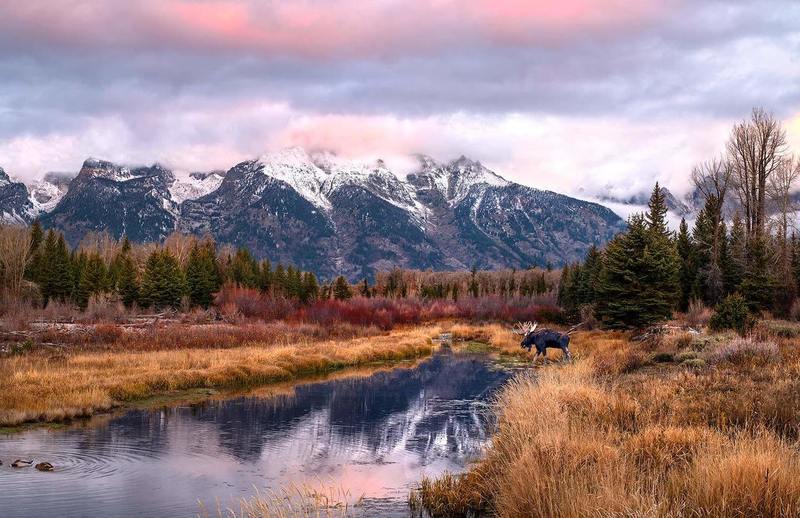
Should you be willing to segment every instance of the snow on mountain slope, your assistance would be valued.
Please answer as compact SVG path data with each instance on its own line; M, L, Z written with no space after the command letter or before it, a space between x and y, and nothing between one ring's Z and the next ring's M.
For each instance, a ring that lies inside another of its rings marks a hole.
M207 173L203 173L195 172L190 174L188 178L176 180L169 189L170 195L173 201L178 204L182 203L187 200L192 200L200 198L216 190L221 184L225 175L225 171L214 171Z
M0 222L14 224L26 224L31 222L35 216L35 210L31 202L28 198L28 194L27 189L23 183L13 181L7 173L0 167Z
M330 202L322 193L321 188L328 175L325 171L315 164L312 158L303 148L293 147L264 155L257 160L258 168L261 173L286 183L304 198L316 206L325 210L330 209Z
M484 166L479 162L471 160L463 156L451 162L447 165L447 169L450 173L447 194L448 199L453 203L457 203L465 198L474 185L501 186L509 185L509 182Z
M35 181L28 186L29 196L37 215L53 210L66 193L73 175L66 173L51 173L46 174L43 179Z
M310 153L299 147L294 147L261 156L256 162L261 173L286 183L304 198L323 211L329 211L331 206L330 196L339 189L346 186L356 186L363 187L377 196L405 210L412 211L421 221L424 217L424 208L415 198L413 188L402 181L388 169L383 161L378 160L372 163L348 160L327 151L314 152Z

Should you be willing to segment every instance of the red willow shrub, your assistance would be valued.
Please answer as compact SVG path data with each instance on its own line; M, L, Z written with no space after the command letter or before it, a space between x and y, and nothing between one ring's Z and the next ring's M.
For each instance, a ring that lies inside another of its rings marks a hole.
M286 319L297 310L299 303L282 297L264 293L257 289L241 287L231 283L224 285L215 297L214 303L216 307L224 309L226 313L238 312L243 318L255 318L267 321Z
M359 326L373 326L386 330L398 325L416 324L421 322L445 319L465 319L481 321L501 320L505 321L532 320L559 323L563 320L561 311L557 306L534 304L527 298L504 299L498 296L489 296L476 298L466 297L456 301L439 299L425 300L416 299L372 298L356 298L346 301L320 300L306 307L299 308L290 318L325 325L343 322Z
M306 307L300 308L291 318L327 326L342 322L365 327L374 326L386 331L398 325L416 324L422 321L422 308L419 301L410 299L364 298L355 298L347 301L329 300L319 300Z
M266 321L283 320L294 322L304 322L325 326L344 324L361 327L375 327L387 331L399 325L413 325L421 322L448 319L464 319L480 321L525 321L530 320L560 323L563 319L561 310L546 297L503 297L496 295L477 297L463 297L456 301L445 299L421 299L416 297L402 298L376 297L371 298L357 297L347 300L321 299L306 305L284 298L261 293L257 290L226 285L216 297L215 304L229 314L234 312L247 319L257 319Z

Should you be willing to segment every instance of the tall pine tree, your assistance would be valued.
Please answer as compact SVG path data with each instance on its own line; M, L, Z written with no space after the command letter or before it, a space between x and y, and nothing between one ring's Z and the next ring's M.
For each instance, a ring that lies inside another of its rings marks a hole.
M220 285L220 274L216 259L216 249L213 242L208 241L200 243L195 243L190 252L186 268L186 283L189 297L192 304L207 308L213 300L214 293L218 292Z
M151 306L156 309L171 308L176 308L180 305L182 297L186 291L184 275L176 258L166 250L160 249L152 252L148 258L142 278L140 300L144 306Z
M693 291L695 283L695 268L694 249L691 237L688 231L688 226L684 218L682 217L676 242L676 250L678 254L680 265L680 297L678 306L681 311L686 311L693 296Z
M337 300L346 300L352 298L352 293L349 284L346 279L342 276L338 276L335 281L332 289L333 291L333 297Z
M677 251L666 222L666 201L657 184L650 199L647 215L634 215L629 219L628 230L611 240L606 248L602 290L602 297L597 309L604 324L613 328L641 328L670 318L678 297L677 289L679 272Z

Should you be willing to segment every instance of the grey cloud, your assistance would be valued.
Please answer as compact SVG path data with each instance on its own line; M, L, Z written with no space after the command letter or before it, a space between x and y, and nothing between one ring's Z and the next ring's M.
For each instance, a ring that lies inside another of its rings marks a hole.
M487 115L521 113L561 117L622 117L637 120L653 120L685 114L727 119L741 119L753 105L763 105L784 117L800 111L800 4L794 0L695 1L683 3L662 20L612 34L593 34L550 44L523 45L476 39L430 50L373 57L312 59L289 55L266 57L254 51L165 47L154 41L131 47L55 44L55 40L27 39L21 32L0 34L0 141L24 135L38 136L78 132L97 118L116 118L128 129L137 149L157 140L210 143L227 133L229 140L261 139L263 120L241 121L233 128L202 113L224 113L226 107L260 100L266 103L284 102L297 112L421 117L457 113ZM787 63L782 68L769 62L776 54ZM286 122L278 116L271 124L276 128ZM136 36L126 28L126 41ZM167 113L179 120L163 120Z

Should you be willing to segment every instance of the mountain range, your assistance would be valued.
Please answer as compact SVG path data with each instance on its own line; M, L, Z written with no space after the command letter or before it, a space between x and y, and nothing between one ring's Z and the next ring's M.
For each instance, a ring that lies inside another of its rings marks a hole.
M0 168L0 220L26 224L39 217L44 227L61 229L70 243L77 244L90 231L107 231L115 237L126 235L134 241L159 241L175 231L212 235L218 242L247 247L256 255L314 271L326 278L340 274L355 279L397 266L433 270L520 268L550 263L556 265L582 258L590 246L603 244L625 227L623 221L611 210L598 204L510 182L476 161L463 157L443 163L423 155L416 156L418 166L402 180L381 160L370 163L345 160L329 152L308 152L301 148L291 148L239 163L227 171L194 172L184 179L158 164L146 167L129 167L91 158L85 161L77 176L51 173L29 186L14 181Z

